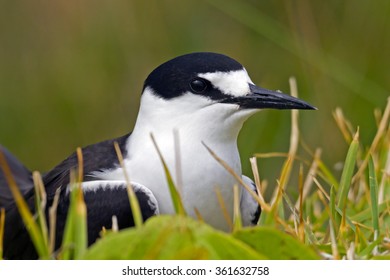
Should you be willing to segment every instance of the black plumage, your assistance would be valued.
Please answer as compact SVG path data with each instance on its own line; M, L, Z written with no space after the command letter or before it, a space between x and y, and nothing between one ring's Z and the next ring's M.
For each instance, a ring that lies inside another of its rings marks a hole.
M117 216L119 228L132 227L134 223L126 188L126 184L119 182L115 185L105 186L104 181L92 190L84 190L84 198L87 208L88 244L94 243L103 227L109 229L112 225L112 215ZM4 175L0 170L0 193L7 194L3 196L1 207L6 207L6 218L4 240L4 258L9 259L32 259L37 258L37 254L16 206L13 202L13 197L8 195L9 191ZM48 209L52 205L56 190L60 188L60 198L57 210L56 237L55 248L59 248L62 240L69 204L69 194L67 187L70 181L70 170L78 168L78 156L74 153L42 177L47 195L46 215L48 215ZM114 142L117 141L124 156L126 156L126 141L130 134L121 137L91 145L82 149L84 169L83 182L98 180L98 178L91 176L91 172L104 170L119 167L119 162L114 147ZM4 154L8 163L11 167L12 172L18 183L22 183L25 199L31 211L35 213L33 185L30 172L18 162L7 150ZM158 206L150 203L148 194L139 189L135 188L136 195L140 203L142 215L144 220L154 215Z

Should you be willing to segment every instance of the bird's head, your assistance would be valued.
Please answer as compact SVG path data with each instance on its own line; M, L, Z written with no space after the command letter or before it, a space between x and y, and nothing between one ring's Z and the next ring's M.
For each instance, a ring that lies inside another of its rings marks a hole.
M221 54L206 52L200 52L180 56L166 62L155 69L146 79L141 104L141 108L146 114L154 116L164 121L178 119L194 119L198 122L217 121L232 119L242 123L247 118L258 110L267 108L278 109L314 109L316 108L301 100L277 91L260 88L253 83L244 67L232 58ZM238 122L232 121L232 125Z

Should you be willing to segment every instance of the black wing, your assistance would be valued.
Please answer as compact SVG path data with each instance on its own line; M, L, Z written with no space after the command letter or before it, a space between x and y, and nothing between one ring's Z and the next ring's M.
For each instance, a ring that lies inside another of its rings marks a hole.
M127 192L127 187L126 182L114 181L92 181L89 188L84 189L84 199L86 204L87 210L88 245L93 244L98 239L103 228L112 229L112 219L114 215L117 220L118 229L121 229L134 226L134 220ZM13 236L5 235L4 250L4 257L7 259L36 259L38 256L27 232L24 228L20 230ZM133 184L133 188L138 199L141 210L143 221L159 213L157 202L154 196L150 190L143 186L138 184ZM64 195L59 204L57 210L57 217L55 247L56 249L60 247L63 237L69 204L69 195ZM18 214L15 207L10 214L13 215Z
M5 160L7 164L10 169L14 179L19 189L23 195L27 194L33 187L31 172L15 157L6 149L0 145L0 152ZM14 202L12 194L9 187L2 168L0 166L0 208L6 208Z
M104 186L105 181L96 181L96 189L92 192L85 192L85 200L87 205L88 217L88 234L89 244L93 243L99 235L103 226L107 228L111 228L111 220L113 215L117 215L119 227L129 227L134 225L128 199L126 188L124 188L125 183L116 182L117 185ZM48 209L52 204L56 190L60 188L60 199L57 212L56 239L56 248L58 248L62 239L69 202L69 196L66 191L66 188L69 183L70 170L77 168L78 164L77 155L74 153L42 177L47 195L47 205L46 214ZM38 257L31 241L16 207L15 203L9 203L6 212L6 219L4 239L4 254L5 258L15 259L30 259ZM83 154L84 174L84 181L97 180L87 175L92 172L112 168L119 165L114 146L114 142L117 141L125 158L126 152L125 147L129 134L121 137L91 145L82 149ZM152 203L154 197L152 193L145 188L139 188L136 194L141 204L141 212L145 220L156 212L157 203ZM24 195L27 203L31 211L35 213L34 198L34 192L32 186L25 191ZM15 170L21 170L23 174L30 174L28 170L26 171L15 162L11 161L11 168L14 164ZM13 159L11 154L8 158ZM4 188L2 183L0 188Z
M244 189L242 189L240 205L241 213L243 221L244 226L257 225L261 212L261 208L258 202L251 196L249 192ZM242 178L245 183L257 194L257 188L254 182L248 177L243 175Z
M112 217L116 216L119 229L134 227L134 220L128 196L126 182L114 181L92 181L89 188L84 190L84 198L87 209L88 246L92 244L99 238L102 228L112 229ZM159 213L157 201L152 192L144 186L137 184L133 184L133 188L139 203L142 216L144 221L151 217ZM57 210L56 241L56 249L61 245L65 223L69 205L69 196L66 196L65 200L60 204Z
M83 181L97 180L87 175L94 171L99 171L110 168L113 168L119 165L119 163L114 146L114 142L117 141L124 157L126 156L126 150L125 148L126 142L130 134L128 134L121 137L114 139L104 141L99 143L84 147L82 150L83 158L83 172L84 176ZM75 152L66 159L43 176L43 180L46 190L47 195L49 198L53 198L58 187L59 188L64 189L69 184L70 178L70 170L77 168L78 164L78 160Z

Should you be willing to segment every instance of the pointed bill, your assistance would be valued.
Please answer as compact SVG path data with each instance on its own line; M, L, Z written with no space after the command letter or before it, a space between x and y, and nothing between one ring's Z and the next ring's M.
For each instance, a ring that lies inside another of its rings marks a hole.
M253 84L249 84L250 93L244 96L232 97L227 98L221 101L223 103L228 103L240 105L239 106L244 109L263 109L267 108L276 109L291 109L312 110L316 110L317 108L300 99L282 93L278 91L274 91L262 88L257 86Z

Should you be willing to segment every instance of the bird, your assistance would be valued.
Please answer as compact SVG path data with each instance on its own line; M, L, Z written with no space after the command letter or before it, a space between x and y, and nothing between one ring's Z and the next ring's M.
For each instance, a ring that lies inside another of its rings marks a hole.
M210 153L207 147L216 154L256 192L256 186L250 178L242 174L240 156L237 144L238 135L245 121L254 114L264 109L290 109L313 110L317 108L304 101L281 92L259 87L253 83L246 70L240 63L226 55L210 52L196 52L179 56L160 65L149 74L145 81L141 95L138 115L132 132L119 137L87 146L82 149L84 171L81 185L87 209L88 245L93 244L99 238L102 227L111 228L113 215L117 218L119 229L135 226L128 198L125 172L128 172L135 193L139 201L143 220L158 215L175 213L169 190L165 172L156 145L174 178L181 178L179 193L186 212L191 217L201 216L204 221L219 230L229 231L229 223L225 218L216 194L218 188L228 214L233 214L233 186L238 182ZM0 207L7 209L4 238L4 257L11 259L28 259L37 258L37 254L19 214L3 172L0 167ZM70 172L78 166L77 154L73 153L52 169L41 176L47 196L46 214L53 201L56 192L60 193L57 211L56 236L55 244L56 248L60 246L69 205L70 183ZM35 211L33 186L31 172L4 147L0 146L2 152L21 191L31 210ZM240 206L243 226L256 225L261 211L260 206L247 190L241 188ZM123 163L119 162L114 146L115 141L123 154ZM156 146L153 143L151 134L155 140ZM180 168L176 167L180 161Z

